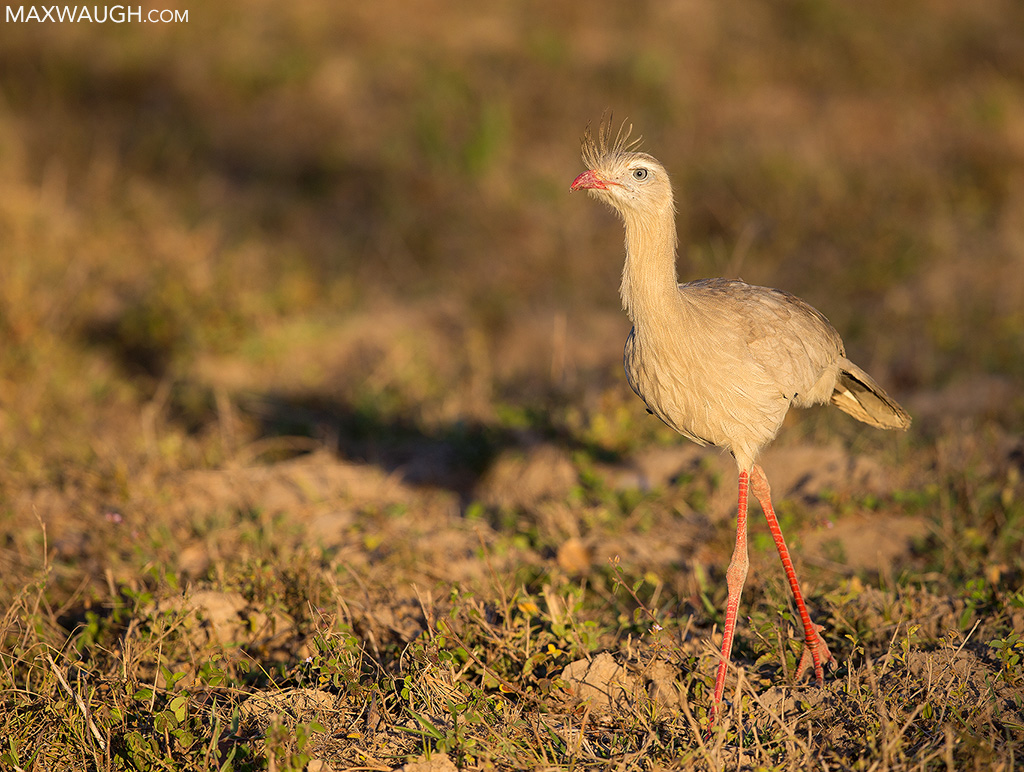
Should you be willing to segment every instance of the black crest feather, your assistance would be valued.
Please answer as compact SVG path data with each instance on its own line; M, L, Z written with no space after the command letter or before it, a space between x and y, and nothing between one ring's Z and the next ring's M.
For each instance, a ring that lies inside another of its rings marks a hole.
M581 142L582 158L587 168L593 169L612 160L617 156L636 151L641 141L642 137L631 138L633 126L627 119L620 124L617 130L613 128L612 114L608 113L603 119L597 130L596 137L588 124Z

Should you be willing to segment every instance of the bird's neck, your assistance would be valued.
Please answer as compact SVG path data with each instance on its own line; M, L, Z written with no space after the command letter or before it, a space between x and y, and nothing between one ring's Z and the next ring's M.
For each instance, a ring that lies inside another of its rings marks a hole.
M620 288L623 307L633 324L664 311L674 304L678 296L676 266L676 234L674 210L670 203L663 211L642 215L631 213L624 217L626 240L626 255Z

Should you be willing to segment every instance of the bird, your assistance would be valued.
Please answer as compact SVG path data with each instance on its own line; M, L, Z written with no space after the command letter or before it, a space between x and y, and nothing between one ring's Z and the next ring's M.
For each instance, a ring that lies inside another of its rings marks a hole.
M809 667L818 686L824 686L823 665L836 663L821 634L824 628L812 622L772 503L769 482L757 460L762 450L775 438L790 408L830 403L869 426L906 431L912 417L861 368L846 358L843 339L820 311L788 292L725 278L708 278L678 283L676 213L672 185L664 165L639 149L640 139L632 139L632 125L624 122L614 131L609 117L593 133L588 125L581 142L585 170L572 181L570 191L585 190L617 213L625 228L625 255L620 288L622 306L633 326L624 346L624 366L628 382L650 412L681 435L701 445L712 445L731 452L738 469L737 524L735 545L726 576L728 590L722 644L709 719L712 723L721 707L742 589L748 572L747 531L748 494L752 490L766 518L798 610L805 643L796 674L798 681Z

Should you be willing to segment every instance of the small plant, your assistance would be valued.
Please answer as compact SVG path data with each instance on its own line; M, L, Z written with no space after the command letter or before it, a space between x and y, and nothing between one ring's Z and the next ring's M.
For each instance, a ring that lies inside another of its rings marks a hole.
M323 726L315 722L287 726L279 723L274 723L267 729L264 742L267 756L271 769L276 769L282 772L303 772L312 757L310 746L313 739L326 731Z
M1003 638L990 641L989 645L995 652L1002 666L1000 677L1008 683L1018 684L1024 681L1024 634L1017 632L1012 632Z

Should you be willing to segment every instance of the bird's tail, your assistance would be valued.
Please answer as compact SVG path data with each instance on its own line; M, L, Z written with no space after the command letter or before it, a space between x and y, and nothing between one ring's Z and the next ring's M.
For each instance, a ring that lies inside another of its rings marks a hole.
M911 424L911 416L894 400L863 370L848 360L843 359L840 364L840 378L831 397L832 404L859 420L877 428L906 430Z

